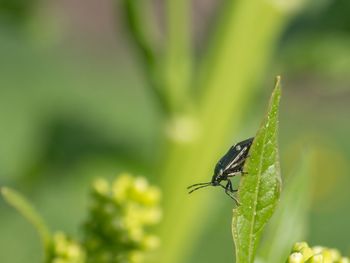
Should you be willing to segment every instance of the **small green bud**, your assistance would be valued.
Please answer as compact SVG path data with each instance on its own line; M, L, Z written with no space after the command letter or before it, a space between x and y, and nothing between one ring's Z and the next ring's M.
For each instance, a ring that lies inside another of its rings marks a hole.
M158 248L159 248L160 244L160 239L156 236L152 235L149 235L145 236L142 242L142 247L147 250L154 250Z
M305 242L297 242L293 245L292 252L300 252L303 248L307 248L309 247L307 243Z
M144 194L143 198L143 202L145 205L152 206L157 205L159 202L161 197L161 193L159 188L158 187L150 186Z
M97 193L101 195L107 195L109 192L109 185L107 181L106 180L102 178L99 178L95 180L93 184L93 190Z
M342 257L339 261L339 263L350 263L350 259L346 257Z
M149 208L144 210L142 214L141 213L139 218L142 223L146 225L153 225L159 223L162 217L162 215L161 210L157 207L152 207L154 208Z
M316 254L321 254L322 252L325 248L321 246L315 246L313 247L312 248L312 249L315 255Z
M70 238L69 238L62 232L58 232L54 234L53 238L52 251L50 254L50 258L47 262L60 263L84 263L85 261L85 252L79 243Z
M308 260L308 259L314 255L313 250L311 248L307 247L303 247L302 249L301 247L300 253L302 253L304 261Z
M132 187L134 179L127 173L123 173L113 182L112 189L114 199L117 203L121 203L125 201L127 201L130 189Z
M323 263L333 263L332 254L330 250L329 249L325 249L322 251L323 259Z
M146 178L140 177L135 178L125 172L118 177L110 184L106 181L102 179L97 180L93 186L93 198L88 220L85 224L85 238L84 243L86 247L87 255L87 263L136 263L141 262L146 251L154 249L158 247L160 242L158 238L147 233L147 227L157 224L160 220L162 216L161 210L159 206L160 196L160 190L154 186L150 186Z
M345 257L341 257L341 255L339 251L335 249L332 249L320 246L315 246L311 248L310 248L306 242L299 242L294 244L292 249L292 253L289 257L287 262L291 262L291 259L292 255L298 258L298 254L297 253L301 254L303 256L303 260L300 262L313 263L320 263L318 262L327 263L350 263L349 259Z
M133 191L137 194L141 195L146 192L149 186L147 180L145 178L141 177L137 177L134 181Z
M306 261L306 263L324 263L324 258L322 254L316 254Z
M339 251L336 249L329 249L329 251L331 255L332 261L339 261L341 259L341 255Z
M289 256L288 261L288 263L303 263L304 261L303 259L303 255L299 252L294 252Z
M140 227L132 227L134 228L130 228L128 232L129 237L132 241L137 242L141 242L142 238L143 240L144 233L143 229Z
M143 253L140 252L136 250L129 252L128 257L128 261L126 262L131 263L138 263L143 261L144 257Z

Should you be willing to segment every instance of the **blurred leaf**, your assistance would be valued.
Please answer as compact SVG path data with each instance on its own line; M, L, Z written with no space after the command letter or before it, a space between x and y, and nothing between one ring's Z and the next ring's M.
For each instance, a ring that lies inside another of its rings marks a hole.
M277 77L275 88L272 94L267 115L260 128L255 138L250 150L249 157L245 165L245 170L248 174L241 179L238 195L241 205L237 208L233 210L232 230L236 248L236 262L240 262L249 263L254 261L255 253L262 230L274 211L280 195L281 184L277 145L278 115L278 111L281 91L280 86L280 78Z
M120 8L121 8L123 14L125 25L132 41L138 52L146 74L151 93L155 96L156 100L164 113L169 113L170 107L167 95L161 82L158 52L157 46L158 46L156 39L154 22L149 14L150 5L149 1L122 0Z
M263 262L276 263L284 262L288 255L293 244L294 243L305 238L305 233L307 217L307 213L310 203L310 176L310 160L312 157L312 152L308 151L303 153L295 164L297 168L293 171L292 175L287 178L286 186L281 196L281 200L274 215L268 225L261 248L258 253L260 258Z
M6 187L1 187L1 194L6 202L14 208L25 218L34 226L38 233L41 239L42 244L45 250L48 251L50 245L51 239L50 233L48 228L38 213L25 197L20 194L14 190Z
M14 25L20 24L26 20L32 11L36 6L38 2L38 1L15 0L14 0L0 0L0 18L2 22L7 21L12 23L10 24L16 24Z

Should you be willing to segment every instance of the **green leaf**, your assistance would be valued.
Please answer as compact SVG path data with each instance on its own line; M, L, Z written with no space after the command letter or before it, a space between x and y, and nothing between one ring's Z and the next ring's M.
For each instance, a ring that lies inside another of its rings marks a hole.
M310 204L310 177L309 175L313 154L310 150L302 153L295 163L296 165L295 169L286 179L284 190L281 196L281 200L277 207L277 209L266 228L267 231L264 233L263 242L258 252L259 258L262 262L275 263L285 262L290 252L290 249L294 243L305 238L308 213L308 209Z
M238 197L240 201L240 205L233 211L232 231L236 249L236 263L253 263L257 246L263 228L272 215L278 201L281 189L281 184L279 163L277 141L278 119L278 111L281 91L280 84L280 77L277 77L275 88L272 94L267 114L261 126L256 135L250 150L244 169L248 174L242 177L239 188Z
M14 190L6 187L1 187L1 194L6 202L14 208L25 218L34 226L38 233L41 239L42 244L46 252L48 251L51 240L51 236L48 228L45 224L43 220L38 213L30 203L21 194Z

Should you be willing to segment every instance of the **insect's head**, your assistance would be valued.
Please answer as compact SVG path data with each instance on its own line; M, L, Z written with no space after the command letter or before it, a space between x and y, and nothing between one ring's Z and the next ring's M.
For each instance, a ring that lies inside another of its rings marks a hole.
M214 187L215 186L219 185L222 180L224 179L223 176L223 169L219 169L218 171L215 171L214 175L212 177L211 183Z

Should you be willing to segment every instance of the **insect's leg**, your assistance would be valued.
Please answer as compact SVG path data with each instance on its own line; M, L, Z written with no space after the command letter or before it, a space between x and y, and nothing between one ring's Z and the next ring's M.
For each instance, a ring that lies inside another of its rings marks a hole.
M241 175L243 176L249 173L247 172L242 171L244 170L237 170L239 171L234 171L232 172L228 171L227 177L233 177L237 175Z
M233 172L228 171L227 177L234 177L234 176L242 174L242 172L240 171L231 171Z
M231 192L232 185L231 187L232 184L230 180L227 180L227 183L225 187L225 193L228 194L229 190Z
M224 190L225 188L225 193L232 199L233 199L238 207L240 204L238 200L233 196L233 192L232 194L231 192L226 190L226 186L225 186L221 184L219 184Z
M234 190L232 187L232 184L230 180L228 180L226 186L223 188L225 188L225 192L230 198L234 200L237 205L240 205L239 201L236 198L236 197L232 194L238 190Z
M229 193L231 192L226 192L227 195L233 200L234 200L234 201L238 207L240 204L240 203L237 199L236 197L231 194Z

